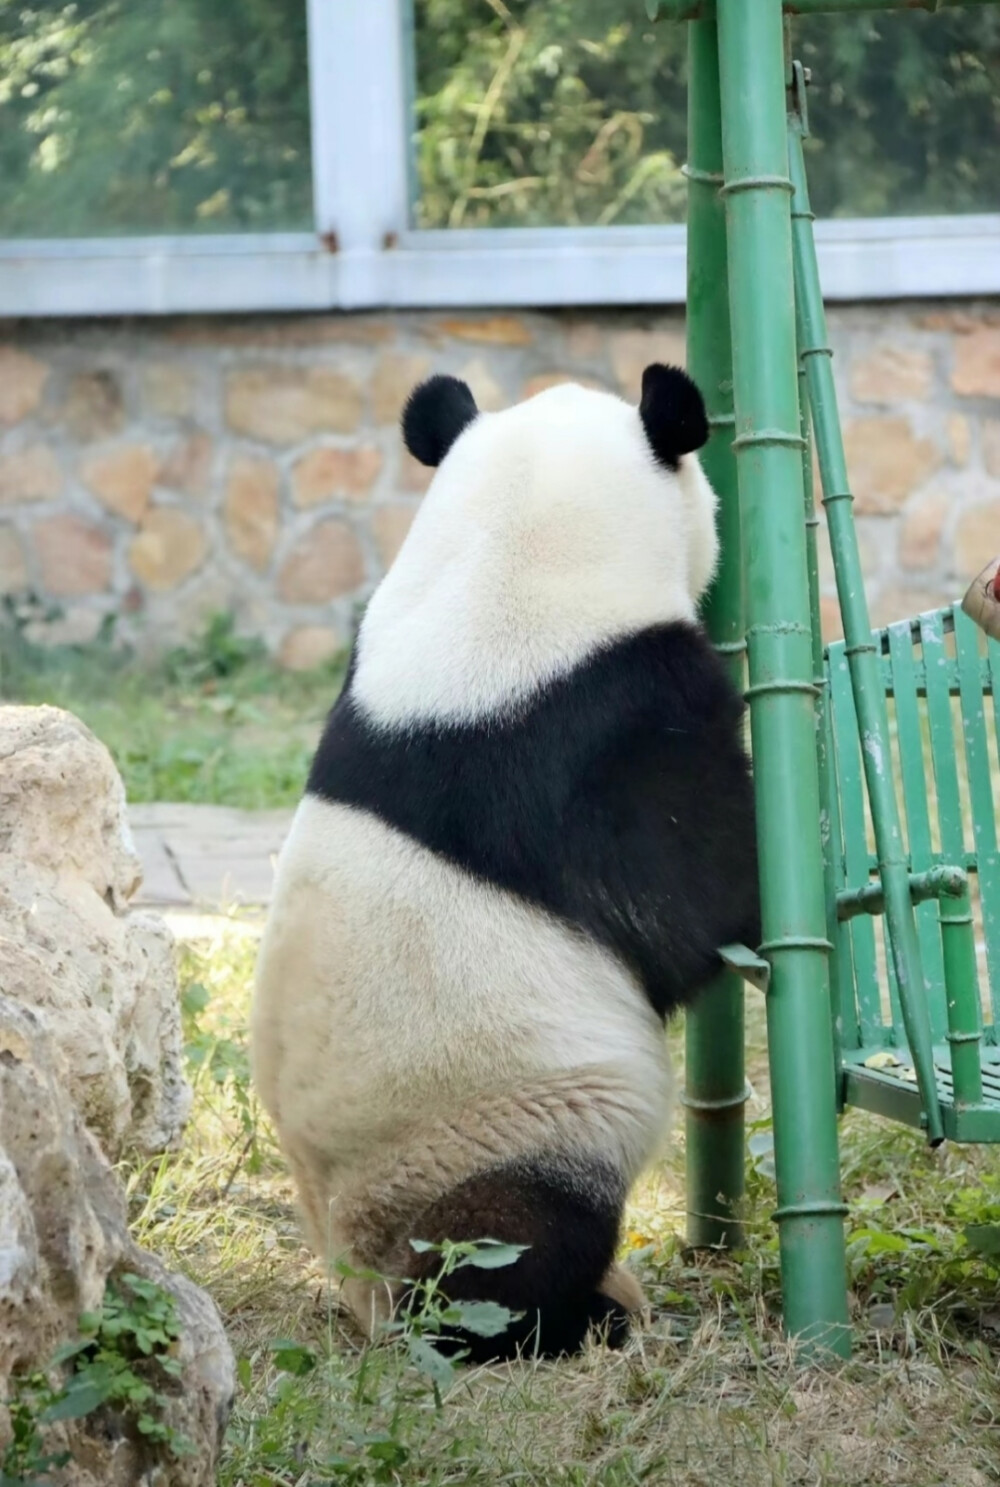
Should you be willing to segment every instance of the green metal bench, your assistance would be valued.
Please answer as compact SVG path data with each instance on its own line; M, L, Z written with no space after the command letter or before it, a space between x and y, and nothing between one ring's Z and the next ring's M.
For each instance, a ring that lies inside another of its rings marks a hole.
M911 1050L892 958L881 953L874 921L885 909L865 793L858 725L844 642L828 647L828 675L836 783L830 845L838 912L831 968L843 1101L964 1143L1000 1141L1000 868L991 776L1000 772L996 725L1000 717L1000 647L955 606L891 625L876 636L884 691L891 713L889 769L904 801L907 861L920 953L929 1028L923 1054L930 1077L921 1089L915 1048Z
M782 12L938 7L949 0L645 0L650 17L689 21L688 369L705 394L712 434L703 460L720 498L721 563L705 612L706 625L749 701L757 810L764 944L725 948L726 971L686 1021L688 1237L693 1246L738 1244L744 1176L744 986L765 989L785 1325L810 1350L850 1351L837 1117L848 1103L923 1128L929 1140L1000 1141L1000 882L994 792L1000 651L957 606L872 631L865 595L831 366L803 160L807 78L788 47ZM811 448L815 439L845 640L824 650L821 637Z

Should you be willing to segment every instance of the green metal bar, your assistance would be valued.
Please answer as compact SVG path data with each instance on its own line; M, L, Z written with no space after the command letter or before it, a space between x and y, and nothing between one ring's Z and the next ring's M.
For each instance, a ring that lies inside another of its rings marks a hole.
M940 922L944 956L948 1021L947 1040L950 1046L954 1102L957 1107L975 1106L982 1102L983 1090L981 1057L982 1023L975 952L973 921L967 883L959 897L943 897L940 902Z
M914 903L921 903L946 897L959 897L966 891L967 879L964 869L941 864L924 872L910 874L909 881L911 898ZM885 897L881 883L876 881L859 890L846 890L837 895L837 914L841 920L847 920L862 914L881 915L885 907Z
M712 435L700 458L719 499L720 563L703 611L708 634L723 654L731 678L741 693L744 685L745 655L739 504L733 441L731 334L728 297L725 211L719 192L722 182L722 151L716 23L710 21L693 24L689 34L688 131L688 271L687 304L688 370L705 397ZM739 1248L742 1238L739 1212L745 1184L745 1099L744 979L730 970L722 973L686 1017L685 1083L687 1240L691 1246Z
M912 890L912 874L929 871L934 863L925 761L912 628L909 620L889 625L887 632L893 694L895 706L903 795L907 821ZM941 1042L947 1027L942 944L937 909L929 902L918 908L916 916L923 970L928 985L930 1023L934 1043Z
M836 784L833 767L833 746L830 712L829 682L824 662L817 536L819 521L815 506L809 409L804 360L798 355L798 380L806 550L812 648L812 675L816 693L816 745L821 812L820 829L827 931L833 947L830 969L831 983L831 1026L838 1097L838 1113L841 1109L842 1021L841 1012L845 984L850 978L849 941L837 918L837 854L842 850Z
M1000 863L985 717L985 700L979 652L980 632L971 619L956 607L954 620L962 730L968 780L969 804L981 894L984 937L991 984L1000 987Z
M862 741L862 755L876 841L879 872L886 899L886 923L904 1025L927 1117L927 1139L936 1144L945 1139L933 1061L933 1047L927 997L908 882L908 864L892 770L892 755L880 661L869 618L837 406L804 165L801 128L793 112L788 135L789 162L794 191L792 207L797 319L808 384L848 661Z
M870 884L869 860L857 720L847 661L842 643L830 647L829 669L844 842L845 889L862 893ZM882 1016L874 929L868 917L855 921L850 930L854 970L856 1008L855 1019L861 1045L868 1047L888 1042Z
M797 395L781 0L717 0L736 422L735 443L746 559L749 685L765 943L759 951L773 966L767 1005L785 1327L811 1351L849 1352L842 1198L840 1192L834 1059L830 1031L828 957L822 863L811 635Z
M798 16L826 13L847 13L856 14L872 11L901 10L921 10L930 12L979 6L995 2L995 0L784 0L783 9L785 13ZM716 14L717 0L646 0L646 12L650 19L676 22L709 19Z

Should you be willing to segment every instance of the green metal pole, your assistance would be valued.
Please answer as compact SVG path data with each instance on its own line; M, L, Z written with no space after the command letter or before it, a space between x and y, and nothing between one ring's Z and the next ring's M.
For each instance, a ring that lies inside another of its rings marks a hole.
M982 1017L975 953L974 930L967 882L959 898L943 896L940 900L939 910L943 947L948 1020L948 1041L950 1045L954 1094L956 1108L966 1108L982 1103L983 1091L980 1047L982 1039Z
M843 1110L841 1039L842 984L846 970L845 933L837 917L836 856L841 838L838 802L833 766L833 750L829 690L825 669L822 632L817 532L819 523L815 505L809 410L805 370L800 346L798 368L799 400L808 582L812 639L812 673L816 696L816 737L820 810L820 836L822 852L827 931L833 946L831 965L831 1027L835 1065L838 1114Z
M703 608L708 634L725 657L729 672L740 693L745 685L740 518L733 440L731 337L728 298L725 210L719 193L722 182L722 149L716 28L714 22L697 22L690 28L688 98L688 203L687 368L705 397L712 435L700 458L719 499L720 564ZM744 1057L744 984L741 976L725 971L687 1014L685 1074L687 1239L691 1246L739 1248L742 1238L739 1211L745 1180L744 1108L747 1097Z
M878 652L872 635L838 413L803 158L801 113L794 112L789 126L788 155L794 193L792 205L798 332L809 392L839 599L858 723L892 955L909 1047L917 1074L930 1142L938 1143L945 1137L933 1060L932 1035L909 882L909 866L891 765L892 754Z
M717 0L733 349L737 455L747 586L747 638L765 957L771 962L768 1025L785 1328L815 1351L849 1352L842 1200L840 1192L834 1063L830 1026L829 978L816 745L816 724L797 383L781 0Z

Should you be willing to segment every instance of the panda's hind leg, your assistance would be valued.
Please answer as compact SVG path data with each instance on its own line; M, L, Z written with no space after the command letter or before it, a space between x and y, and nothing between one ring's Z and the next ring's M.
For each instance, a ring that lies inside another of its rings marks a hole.
M414 1226L412 1237L430 1242L492 1240L527 1246L514 1264L490 1270L467 1264L441 1279L440 1289L450 1301L493 1301L522 1316L497 1337L485 1338L457 1328L450 1339L452 1346L467 1348L472 1362L495 1361L521 1353L554 1356L579 1351L592 1327L613 1347L626 1341L635 1296L613 1280L617 1273L613 1266L625 1196L624 1180L612 1165L599 1158L548 1152L493 1165L469 1176L432 1203ZM441 1269L440 1255L431 1252L411 1255L407 1273L414 1282L427 1280Z

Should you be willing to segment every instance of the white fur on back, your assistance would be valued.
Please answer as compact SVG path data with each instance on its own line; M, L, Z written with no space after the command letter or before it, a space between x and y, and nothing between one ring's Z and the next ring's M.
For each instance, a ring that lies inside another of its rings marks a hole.
M610 1069L620 1075L629 1110L607 1152L630 1181L655 1154L667 1128L672 1081L662 1025L639 986L609 953L510 894L482 884L361 810L305 797L279 859L275 892L258 963L253 1015L255 1083L290 1152L310 1153L310 1162L334 1188L368 1174L380 1157L405 1141L411 1131L460 1108L470 1098L509 1091L536 1077L571 1070Z
M694 455L685 456L676 475L654 460L637 409L612 395L571 385L556 387L500 413L481 413L456 442L440 466L394 565L371 599L360 632L353 694L372 719L389 724L431 720L465 722L503 714L606 643L659 622L695 619L695 604L710 581L717 557L713 493Z

